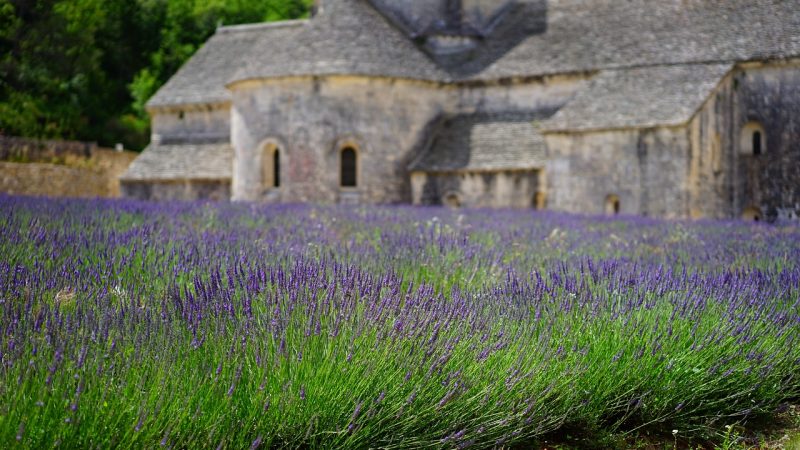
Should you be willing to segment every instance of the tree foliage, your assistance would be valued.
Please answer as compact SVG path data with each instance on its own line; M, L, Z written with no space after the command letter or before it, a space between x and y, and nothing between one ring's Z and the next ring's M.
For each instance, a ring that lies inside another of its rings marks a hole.
M147 100L203 43L221 25L299 18L307 14L312 0L0 0L0 134L45 138L90 140L107 146L122 141L128 148L141 148L147 143L149 121L144 106Z

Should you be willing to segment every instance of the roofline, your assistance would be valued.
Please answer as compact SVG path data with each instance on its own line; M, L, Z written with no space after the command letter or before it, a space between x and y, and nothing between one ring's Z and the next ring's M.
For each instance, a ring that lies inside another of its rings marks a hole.
M232 100L229 99L223 100L200 102L169 103L145 104L145 110L151 115L157 112L177 112L181 110L209 110L230 108L232 104Z
M602 71L620 71L644 68L723 64L730 64L735 68L740 66L744 69L753 64L800 64L800 55L795 56L733 60L728 59L646 64L619 66L600 67L560 72L550 72L527 75L513 75L482 79L478 78L458 79L438 79L427 77L397 77L382 75L369 75L350 72L323 74L298 74L274 76L252 76L245 78L228 80L224 85L228 90L241 83L284 80L291 79L306 79L337 77L353 77L369 79L377 79L400 80L442 86L461 87L489 86L510 81L524 83L545 81L550 78L562 77L573 78L590 78ZM213 101L178 103L173 102L152 104L148 102L145 107L148 112L162 110L178 110L185 107L197 106L230 107L231 99ZM257 24L240 25L221 27L220 30L232 30L250 28L274 28L278 26L287 26L298 22L307 23L309 19ZM629 129L635 127L627 127L619 128L606 128L582 130L564 129L543 130L543 132L577 131L594 131L620 129ZM674 124L638 126L634 128L652 128L660 126L679 126L684 124Z
M800 58L791 57L778 60L754 60L732 63L728 71L720 79L704 100L693 113L685 125L690 125L697 117L700 113L708 104L714 94L720 91L725 83L739 71L747 70L750 68L760 68L758 65L773 62L782 63L785 65L795 65L800 63Z
M513 172L515 173L537 171L545 170L544 163L543 165L531 166L519 166L504 168L473 168L443 169L428 169L417 167L409 168L409 173L420 172L432 175L455 174L484 173L494 173Z
M566 134L583 134L607 132L626 131L636 131L657 129L661 128L678 129L689 125L694 116L686 121L667 123L659 123L639 125L627 126L587 127L589 128L565 128L541 129L540 132L543 135Z
M548 72L524 75L511 75L486 78L465 78L461 79L422 77L402 77L383 75L371 75L352 72L340 72L321 74L306 73L274 76L249 76L245 78L234 78L225 83L225 87L230 90L232 86L247 82L258 82L268 80L280 80L296 78L357 77L371 79L380 79L403 80L458 87L479 87L506 83L510 81L524 83L529 82L544 81L550 78L562 77L573 78L590 78L603 71L622 71L643 68L681 66L721 64L738 64L748 62L769 62L786 60L791 58L782 59L746 60L741 61L729 60L714 60L668 63L646 64L620 66L598 67L583 69L578 69L561 72Z
M731 64L728 69L728 70L717 82L714 87L710 90L705 98L692 113L686 122L685 125L689 126L707 105L713 96L720 91L723 85L732 77L738 66L737 64Z
M800 60L800 54L790 56L742 59L710 59L664 62L657 62L646 64L612 65L600 65L593 67L560 71L548 71L539 73L527 74L506 75L482 78L479 73L475 76L465 78L399 77L383 75L369 75L351 72L341 72L320 74L304 73L274 76L250 76L239 79L232 79L224 84L228 88L242 82L269 80L277 80L291 78L315 77L320 78L340 76L350 76L368 78L381 78L399 80L409 80L457 87L502 84L510 81L519 82L530 82L544 80L557 77L567 77L572 78L591 77L603 71L621 71L645 68L724 64L739 65L754 64L793 63Z
M459 80L434 78L363 74L354 72L339 72L323 74L301 74L270 76L252 76L245 78L238 78L230 80L225 84L226 89L230 90L238 84L293 80L307 80L344 77L381 80L404 81L412 83L418 83L441 87L453 88L474 87L487 87L503 85L510 81L518 84L533 83L545 83L552 78L586 79L596 75L601 70L582 70L580 71L546 74L540 75L510 76L486 79L469 79Z
M223 34L239 32L256 31L268 29L284 28L302 26L308 24L310 20L308 19L297 19L295 20L289 20L266 22L243 24L236 25L220 26L216 29L216 34Z
M634 130L644 130L662 128L680 128L689 126L699 113L705 106L714 93L718 91L725 81L731 76L738 66L737 62L723 62L718 65L728 64L728 69L717 81L713 87L709 90L707 95L693 111L685 121L656 123L628 126L618 126L596 127L579 128L563 127L548 128L545 126L540 127L540 134L585 134L597 132L604 132ZM680 64L670 65L642 66L636 68L668 67L694 65L713 65L713 63L706 64ZM609 72L613 71L634 70L632 69L619 69L615 70L608 70Z
M173 178L161 178L157 177L139 178L126 177L124 174L117 178L122 182L141 182L145 183L162 182L175 182L173 183L192 181L212 181L216 182L221 181L232 181L232 177L195 177Z
M310 80L341 77L382 80L402 81L439 86L450 86L454 84L449 82L430 78L399 77L384 75L369 75L351 72L335 72L337 73L319 74L303 74L291 75L269 76L258 76L236 79L226 82L225 87L229 90L236 85L248 83L260 83L270 81L303 80Z

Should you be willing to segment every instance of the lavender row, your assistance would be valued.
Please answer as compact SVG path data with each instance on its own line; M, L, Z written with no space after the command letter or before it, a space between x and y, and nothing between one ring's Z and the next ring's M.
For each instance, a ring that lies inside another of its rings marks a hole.
M489 447L533 440L567 426L629 429L660 424L689 432L710 423L766 414L800 394L800 349L800 234L796 228L747 226L730 223L673 223L522 213L403 208L344 209L335 207L166 204L96 201L56 201L2 197L0 297L0 375L4 408L0 417L0 441L34 447L48 445L218 447L280 446L347 447Z

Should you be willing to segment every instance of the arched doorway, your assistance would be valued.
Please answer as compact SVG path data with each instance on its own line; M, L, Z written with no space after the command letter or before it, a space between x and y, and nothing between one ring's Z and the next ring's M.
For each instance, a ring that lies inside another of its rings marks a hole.
M759 207L751 206L746 208L742 213L742 219L746 221L758 222L763 220L763 216L762 212Z
M619 197L615 194L610 194L606 197L605 204L605 213L608 215L618 215L621 210L621 203Z

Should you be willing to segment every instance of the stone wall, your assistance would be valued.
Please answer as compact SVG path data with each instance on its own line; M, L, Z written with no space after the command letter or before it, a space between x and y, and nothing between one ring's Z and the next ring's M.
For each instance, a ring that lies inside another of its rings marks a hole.
M634 130L613 130L568 134L553 133L546 135L549 157L546 169L548 184L548 208L566 212L602 214L607 211L609 197L614 196L619 199L619 213L668 218L686 217L688 212L687 170L688 164L688 131L683 127Z
M759 211L766 219L797 217L800 213L800 76L799 63L745 64L723 80L687 125L636 130L611 130L572 134L547 134L548 164L542 173L419 175L408 174L407 166L431 141L443 117L453 114L559 108L580 89L585 87L590 74L551 77L492 84L443 85L429 82L358 76L301 77L239 82L232 85L233 104L153 111L154 138L166 142L230 139L235 148L234 175L231 185L166 183L150 188L156 198L184 198L191 192L204 198L224 198L227 191L234 200L278 202L415 203L441 203L448 192L458 192L462 205L530 207L537 191L547 196L548 207L562 211L604 213L609 198L619 198L619 212L661 217L740 217L745 211ZM358 187L340 188L340 150L346 146L357 149ZM280 149L281 186L273 189L268 178L271 150ZM744 151L754 126L763 131L764 153L757 156ZM137 186L130 191L138 197L145 188Z
M455 86L405 80L341 76L321 78L294 78L241 82L233 85L232 140L236 152L232 193L235 200L385 203L412 202L408 165L430 142L440 118L448 114L557 108L565 103L586 81L585 77L555 77L502 84ZM358 189L339 188L339 152L346 145L358 150ZM264 148L276 145L281 151L281 188L269 189L262 176Z
M261 174L263 146L276 144L280 148L282 176L279 197L283 201L386 203L410 202L410 185L406 168L428 137L430 122L443 112L449 93L431 84L385 79L346 77L335 77L322 79L301 78L235 85L232 121L232 140L235 150L233 200L267 200ZM345 146L357 149L358 188L340 188L340 152Z
M540 171L505 171L501 172L475 172L428 174L421 172L415 172L411 174L413 205L443 205L486 208L534 208L541 205L536 204L535 197L537 193L544 194L543 177Z
M555 209L574 212L604 212L605 197L612 194L619 196L621 212L662 217L725 218L794 219L800 215L800 77L798 63L771 64L748 64L736 69L720 83L686 127L546 135L550 161L547 167L550 205ZM754 130L762 134L762 153L754 156L752 144Z
M482 85L471 85L448 87L450 93L447 104L443 105L449 113L458 114L464 114L486 112L502 112L552 110L557 110L573 97L575 93L588 85L589 77L585 75L576 75L572 76L553 76L523 81L519 80L507 83L498 83Z
M189 143L209 143L228 142L230 138L230 104L220 104L214 105L208 104L206 105L187 105L181 108L165 108L153 109L149 111L151 115L152 142L164 144Z
M39 140L24 138L0 135L0 161L13 162L31 162L52 163L62 161L68 158L88 158L97 147L95 143L71 141Z
M800 218L800 62L792 64L758 65L745 66L735 74L731 87L734 98L733 116L731 120L734 128L729 135L733 143L733 170L731 175L733 187L733 209L736 215L742 214L748 207L757 207L769 221L779 218L792 219ZM761 155L754 155L748 150L750 135L742 130L749 124L758 124L763 130L764 147Z
M737 157L732 136L735 126L732 122L733 118L734 99L732 88L733 75L728 75L711 95L689 124L689 133L690 145L688 151L689 160L687 185L689 192L689 207L688 216L692 218L730 218L738 215L733 205L732 174L734 163Z
M60 165L41 163L16 163L0 162L0 192L16 195L54 196L63 197L110 197L108 178L99 173Z
M690 156L689 177L691 217L735 218L742 217L774 220L778 218L791 219L800 216L800 100L800 66L789 64L766 65L752 64L738 68L723 81L690 123ZM760 155L753 155L752 140L754 131L761 133L762 151Z
M230 199L230 182L226 180L186 180L184 181L150 181L146 182L134 181L124 181L121 186L124 197L140 200L165 201L179 200L184 201L204 200L213 201L226 201Z
M62 153L57 164L38 162L0 162L0 192L19 195L32 195L62 197L120 197L120 188L119 177L138 154L134 152L119 152L106 149L94 148L89 158ZM43 158L47 155L39 155Z

